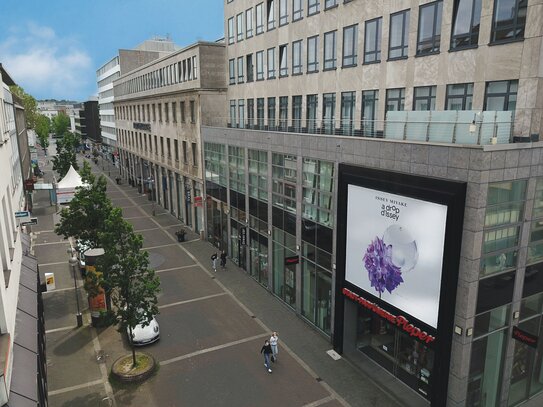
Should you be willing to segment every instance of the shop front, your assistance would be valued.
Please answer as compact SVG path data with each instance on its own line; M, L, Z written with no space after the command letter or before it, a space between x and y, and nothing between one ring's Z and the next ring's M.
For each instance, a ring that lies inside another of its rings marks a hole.
M368 358L436 407L446 405L450 363L465 194L466 184L340 164L335 311L334 320L334 349L356 364L364 364Z

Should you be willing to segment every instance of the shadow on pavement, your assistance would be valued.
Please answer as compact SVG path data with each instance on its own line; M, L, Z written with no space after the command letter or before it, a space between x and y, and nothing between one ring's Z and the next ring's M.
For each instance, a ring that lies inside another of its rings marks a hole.
M53 353L58 356L66 356L74 354L78 352L86 345L92 341L92 336L89 330L94 328L88 326L80 328L74 328L73 330L69 331L69 335L65 336L59 343L55 343L55 347Z
M99 393L94 393L81 396L77 397L71 400L66 402L61 405L63 407L109 407L112 405L110 400Z

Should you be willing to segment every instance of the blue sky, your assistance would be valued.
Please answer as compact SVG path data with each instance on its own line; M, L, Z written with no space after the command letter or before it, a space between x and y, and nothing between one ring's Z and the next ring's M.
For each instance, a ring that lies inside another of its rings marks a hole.
M177 45L184 46L199 40L213 41L223 36L223 0L44 0L0 0L0 13L2 20L0 27L0 61L16 82L37 99L53 98L83 101L96 94L96 69L116 55L119 48L132 48L152 36L170 36Z

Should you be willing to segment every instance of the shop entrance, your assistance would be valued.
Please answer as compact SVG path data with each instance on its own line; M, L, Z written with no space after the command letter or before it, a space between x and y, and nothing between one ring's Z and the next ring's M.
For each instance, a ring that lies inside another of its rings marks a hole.
M213 198L208 200L207 212L208 232L208 239L213 245L221 250L227 250L228 246L228 232L227 227L228 215L226 212L226 204Z
M434 362L434 351L423 343L415 339L370 311L360 308L358 315L357 338L357 349L365 354L406 384L424 397L430 399L431 378Z

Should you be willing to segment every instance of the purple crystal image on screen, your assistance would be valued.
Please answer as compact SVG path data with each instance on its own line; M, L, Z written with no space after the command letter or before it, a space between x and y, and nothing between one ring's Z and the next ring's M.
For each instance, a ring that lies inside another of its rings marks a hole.
M390 293L405 281L402 276L402 272L408 272L414 268L418 259L418 253L416 243L406 229L398 225L390 225L383 235L383 238L376 237L369 245L363 258L365 267L367 271L371 286L381 295L386 290Z

